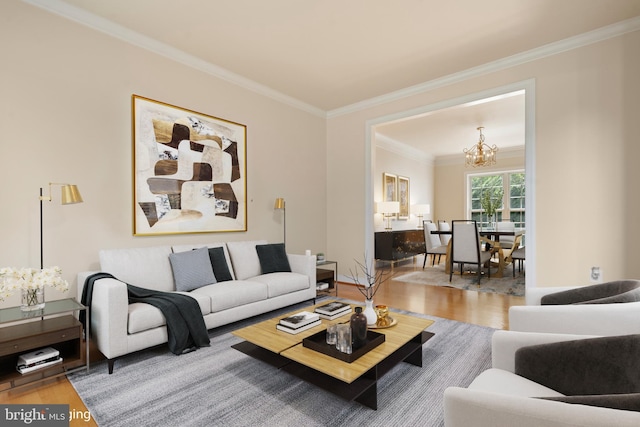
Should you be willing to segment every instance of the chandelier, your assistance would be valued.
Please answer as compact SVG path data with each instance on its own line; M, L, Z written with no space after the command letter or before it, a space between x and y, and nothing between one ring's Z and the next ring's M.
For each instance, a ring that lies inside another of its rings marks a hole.
M496 153L498 149L496 145L490 146L485 143L485 138L482 131L485 127L478 127L480 134L478 143L469 149L464 149L463 151L465 155L465 166L477 167L484 166L489 166L496 163Z

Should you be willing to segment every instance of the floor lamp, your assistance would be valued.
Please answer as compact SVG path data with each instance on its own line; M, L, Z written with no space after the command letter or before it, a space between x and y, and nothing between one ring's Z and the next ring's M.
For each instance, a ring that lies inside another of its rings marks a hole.
M284 198L278 198L275 200L274 209L277 210L282 210L283 212L283 244L284 242L286 248L286 213L285 202Z
M43 201L52 201L51 190L51 186L56 185L61 186L61 204L65 205L68 204L74 204L84 202L76 185L60 183L49 183L49 189L48 196L43 196L43 189L41 186L39 199L40 201L40 269L44 269L43 256Z

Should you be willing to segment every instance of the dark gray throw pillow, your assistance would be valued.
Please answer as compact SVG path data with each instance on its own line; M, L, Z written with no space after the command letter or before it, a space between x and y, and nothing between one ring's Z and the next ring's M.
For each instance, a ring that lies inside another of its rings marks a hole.
M515 354L515 374L545 386L565 395L595 395L631 393L640 393L640 335L628 335L592 338L528 346L518 349Z
M628 394L617 394L595 395L562 396L556 397L538 397L541 399L550 400L573 404L579 404L591 406L595 406L614 409L640 412L640 393L630 393Z
M213 269L214 274L218 282L230 281L234 279L233 278L228 267L223 247L217 247L213 248L209 248L208 250L210 262Z
M208 254L207 247L189 251L173 253L169 255L171 265L177 290L187 292L200 287L216 283L216 278L213 272Z
M573 304L596 303L618 303L640 301L640 281L636 280L618 280L594 285L586 286L559 292L553 293L546 295L541 298L541 305L560 305Z
M256 248L260 263L262 273L264 274L276 272L291 272L291 270L284 244L268 244L264 245L256 245Z

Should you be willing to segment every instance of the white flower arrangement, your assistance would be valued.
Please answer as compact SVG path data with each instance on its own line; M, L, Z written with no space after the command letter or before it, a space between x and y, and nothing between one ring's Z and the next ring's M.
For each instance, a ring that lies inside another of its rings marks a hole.
M0 268L0 301L4 301L5 298L9 297L19 290L33 290L44 287L46 285L63 292L69 289L69 283L61 277L62 270L59 267L55 266L40 270L32 268L19 268L6 267Z

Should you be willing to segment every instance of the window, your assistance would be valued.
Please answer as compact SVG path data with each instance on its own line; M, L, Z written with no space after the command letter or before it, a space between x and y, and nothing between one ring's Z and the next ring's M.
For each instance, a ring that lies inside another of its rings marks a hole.
M477 222L479 227L488 227L491 219L488 214L495 208L494 221L509 220L514 222L516 228L525 228L525 173L521 171L508 171L500 173L480 174L468 174L468 201L469 217Z

